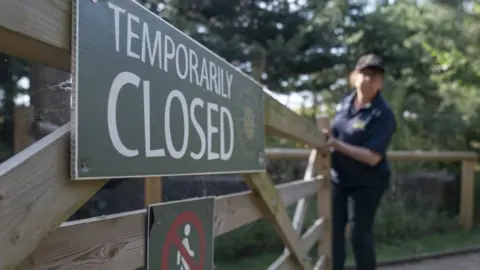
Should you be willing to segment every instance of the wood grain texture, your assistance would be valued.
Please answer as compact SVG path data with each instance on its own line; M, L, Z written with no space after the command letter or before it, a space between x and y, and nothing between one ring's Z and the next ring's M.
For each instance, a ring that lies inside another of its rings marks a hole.
M305 143L314 148L317 147L321 147L325 145L325 136L316 128L315 124L308 120L304 117L297 114L266 93L264 93L264 103L265 125L265 130L267 134L274 135Z
M45 64L68 72L70 68L70 49L71 1L63 0L0 0L0 51L5 52L11 55L31 61Z
M163 196L163 181L161 177L146 177L144 180L144 200L145 206L149 205L150 204L158 203L162 202Z
M37 270L58 269L62 270L79 269L135 269L144 265L144 233L145 211L141 210L110 216L65 223L56 231L42 241L40 245L17 269L33 269ZM214 235L218 236L252 222L263 217L261 213L257 208L251 191L218 197L216 201L214 228ZM314 195L321 187L321 181L314 181L306 182L302 180L277 186L280 198L285 205L292 205L300 198Z
M69 125L67 124L30 146L20 153L14 156L0 165L0 269L4 270L11 269L17 265L29 255L37 246L43 237L50 233L104 185L105 181L97 181L71 182L69 174Z
M262 213L256 204L256 200L251 191L219 197L216 202L216 213L214 227L215 236L218 236L262 218ZM314 181L306 182L302 180L297 181L276 186L281 200L286 206L292 205L301 198L311 196L317 193L323 184L323 180Z
M322 217L324 221L324 230L330 233L326 233L317 247L318 258L322 258L320 268L327 270L332 270L332 219L331 188L332 186L330 169L331 171L331 154L329 150L324 149L317 154L319 154L315 164L315 170L317 174L322 174L325 179L325 183L317 194L317 216ZM318 129L330 129L330 122L328 117L317 117L317 125Z

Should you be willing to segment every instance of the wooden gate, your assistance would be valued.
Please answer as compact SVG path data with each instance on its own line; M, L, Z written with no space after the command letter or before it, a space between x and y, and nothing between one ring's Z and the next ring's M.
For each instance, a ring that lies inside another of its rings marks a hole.
M69 217L108 181L70 181L69 164L70 125L66 124L0 165L0 269L135 269L144 265L145 210L72 222L62 223ZM304 179L275 187L267 173L245 174L244 179L251 191L216 198L215 231L217 236L264 217L269 220L286 247L286 251L272 265L269 269L330 269L330 201L329 154L320 150L325 144L325 139L317 126L329 125L324 118L319 118L317 125L291 111L265 93L265 129L268 134L279 136L297 141L311 147ZM2 0L0 6L0 51L34 62L41 63L67 72L70 68L71 2L64 0ZM308 196L317 196L318 219L305 233L301 235ZM318 259L315 263L309 260L307 253L318 241ZM286 207L298 201L293 221L287 215ZM150 179L148 183L152 184L160 179Z

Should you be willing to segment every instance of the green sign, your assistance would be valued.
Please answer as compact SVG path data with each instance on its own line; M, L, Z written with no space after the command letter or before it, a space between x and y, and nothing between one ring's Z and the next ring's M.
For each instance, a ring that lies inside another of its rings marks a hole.
M261 86L219 57L133 0L99 0L95 1L75 0L73 6L72 78L73 82L72 113L72 179L139 177L175 175L252 172L264 170L264 127L263 90Z
M171 270L175 269L192 270L209 270L213 269L213 258L214 254L213 249L214 244L213 227L215 201L214 197L201 198L174 202L149 205L147 209L146 258L146 266L147 270Z

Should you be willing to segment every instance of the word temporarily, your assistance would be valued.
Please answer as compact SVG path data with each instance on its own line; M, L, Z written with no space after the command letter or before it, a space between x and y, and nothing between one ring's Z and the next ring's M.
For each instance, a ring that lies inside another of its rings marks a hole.
M122 29L126 31L125 51L127 56L138 60L153 67L155 65L161 70L168 73L171 68L174 68L178 77L183 80L187 80L191 83L203 89L213 92L222 97L227 99L231 99L231 92L232 88L233 74L228 71L221 66L203 57L199 57L198 53L180 42L175 42L169 35L157 30L150 30L149 26L146 21L141 22L138 16L134 15L109 1L108 7L114 11L115 34L115 50L120 53L120 25L122 25ZM141 50L136 52L132 51L132 42L141 42ZM155 33L153 41L151 33Z
M175 159L180 159L184 157L188 149L192 151L192 146L189 146L190 138L190 123L192 124L200 140L200 146L197 152L190 151L190 157L195 160L203 158L207 152L207 160L229 160L232 155L234 146L234 132L232 115L227 108L210 102L204 102L201 98L195 97L189 105L186 99L180 90L173 90L169 92L164 105L164 121L165 140L166 146L169 156ZM108 130L111 141L115 149L122 155L126 157L134 157L139 155L139 149L130 149L122 143L117 125L117 102L120 92L124 86L131 84L138 88L142 82L143 88L144 128L145 150L146 157L162 157L166 156L166 152L164 148L152 149L151 140L150 102L150 81L144 80L143 83L140 77L130 72L121 72L115 78L111 86L108 101L107 114ZM174 146L171 128L172 116L171 111L174 104L181 107L183 118L183 137L180 148ZM206 114L207 126L205 131L199 123L195 114L202 108ZM219 133L220 143L220 153L213 152L212 147L212 138L215 133ZM219 128L212 123L212 113L219 113L220 118ZM228 131L229 143L227 148L226 142L227 136L226 131Z

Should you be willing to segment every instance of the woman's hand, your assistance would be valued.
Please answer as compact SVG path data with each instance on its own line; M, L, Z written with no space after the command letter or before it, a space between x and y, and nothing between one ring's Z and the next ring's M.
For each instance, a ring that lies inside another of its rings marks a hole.
M322 133L325 135L326 139L326 146L328 149L333 148L335 148L338 143L338 140L334 138L330 129L322 129Z
M383 158L379 155L366 148L353 145L341 141L333 137L331 130L325 129L320 130L322 131L326 138L325 150L329 151L333 149L364 163L374 166Z

